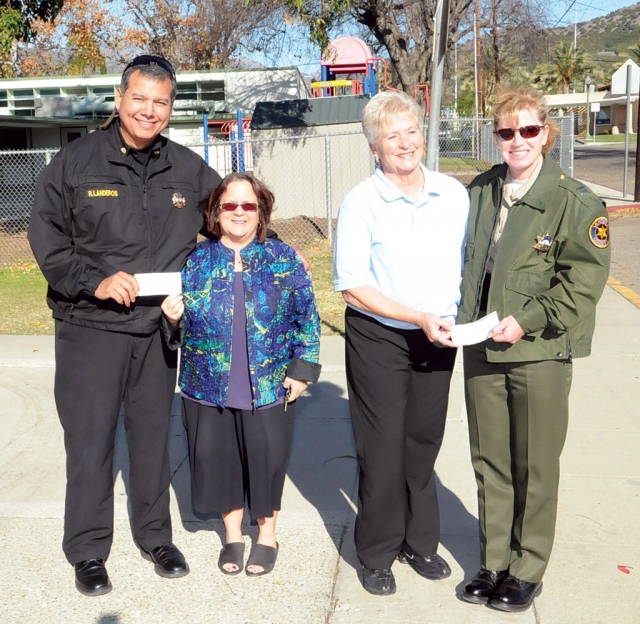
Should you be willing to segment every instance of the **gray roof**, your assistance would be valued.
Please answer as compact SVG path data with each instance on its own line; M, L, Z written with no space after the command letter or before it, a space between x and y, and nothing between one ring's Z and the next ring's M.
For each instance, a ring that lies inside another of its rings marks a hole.
M251 129L270 129L298 127L320 126L333 124L356 123L361 121L363 108L369 101L369 96L343 96L339 97L315 98L310 99L269 102L257 102L252 118Z

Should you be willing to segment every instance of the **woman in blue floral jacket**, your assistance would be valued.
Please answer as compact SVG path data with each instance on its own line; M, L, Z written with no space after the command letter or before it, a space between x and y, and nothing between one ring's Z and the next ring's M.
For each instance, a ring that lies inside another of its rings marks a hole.
M252 517L258 521L259 535L247 562L246 573L253 577L271 572L277 559L276 521L281 501L295 415L295 402L310 381L317 381L321 369L318 363L320 327L311 280L294 249L281 241L265 237L275 198L262 182L244 173L228 175L210 197L204 213L213 239L201 242L189 257L182 273L183 295L169 296L162 305L166 317L175 327L184 313L180 379L191 466L193 507L201 513L221 512L226 530L226 544L221 551L218 564L224 574L238 574L243 568L244 546L242 523L246 499Z

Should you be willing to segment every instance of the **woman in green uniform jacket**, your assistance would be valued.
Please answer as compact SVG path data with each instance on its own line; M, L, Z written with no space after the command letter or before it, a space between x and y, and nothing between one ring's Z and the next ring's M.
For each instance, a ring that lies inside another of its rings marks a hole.
M478 489L481 557L481 571L464 586L462 599L506 611L525 611L542 589L542 579L550 556L555 530L560 457L568 426L568 398L572 375L572 358L589 356L595 321L595 309L608 277L610 255L607 213L602 201L583 185L564 174L548 154L557 133L541 95L532 89L501 89L494 104L494 136L505 162L478 176L470 185L471 209L458 323L471 322L495 310L501 320L485 342L464 348L465 388L472 458Z

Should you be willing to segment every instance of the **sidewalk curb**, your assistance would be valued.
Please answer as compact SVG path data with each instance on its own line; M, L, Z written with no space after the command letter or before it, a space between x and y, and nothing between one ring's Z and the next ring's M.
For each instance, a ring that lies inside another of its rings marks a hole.
M632 290L625 286L618 280L614 277L610 276L606 284L621 295L636 307L640 310L640 296Z

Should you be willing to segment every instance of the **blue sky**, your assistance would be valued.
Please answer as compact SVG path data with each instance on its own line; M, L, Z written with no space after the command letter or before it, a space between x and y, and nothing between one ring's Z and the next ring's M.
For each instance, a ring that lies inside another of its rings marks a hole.
M629 0L574 0L563 0L558 2L552 11L555 19L551 24L552 27L557 26L566 26L573 25L575 21L580 22L588 21L606 15L624 7L630 6L637 3Z

